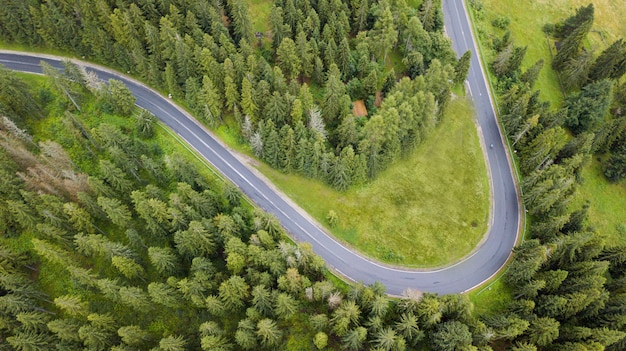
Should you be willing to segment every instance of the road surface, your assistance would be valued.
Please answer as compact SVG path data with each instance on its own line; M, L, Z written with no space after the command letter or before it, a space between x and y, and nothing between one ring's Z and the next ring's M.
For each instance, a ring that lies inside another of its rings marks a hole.
M183 139L261 208L275 215L280 222L297 242L311 242L315 252L323 258L329 266L348 278L368 284L378 281L386 285L388 293L399 296L407 288L444 294L464 292L480 284L491 277L504 265L516 241L519 217L518 198L502 140L477 59L469 26L461 1L445 0L444 4L446 17L446 29L455 43L455 50L462 54L468 47L474 51L468 81L474 97L480 126L486 143L497 145L492 149L486 149L492 178L493 200L493 222L485 239L470 256L448 267L429 271L415 271L389 267L366 258L346 247L331 237L312 220L261 179L237 158L205 128L167 98L131 78L102 67L75 60L79 64L96 73L101 80L113 78L123 81L135 96L137 105L150 111ZM44 60L55 67L62 68L61 58L53 56L0 51L0 63L10 69L24 72L41 73L40 61Z

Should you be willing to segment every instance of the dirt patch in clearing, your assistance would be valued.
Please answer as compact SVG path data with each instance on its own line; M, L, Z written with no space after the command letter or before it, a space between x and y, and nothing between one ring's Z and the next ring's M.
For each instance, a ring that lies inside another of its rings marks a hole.
M375 100L374 104L376 107L380 107L382 103L382 93L381 91L377 91L375 96Z
M360 117L367 116L368 114L366 107L363 100L358 100L353 102L353 108L352 112L355 117Z

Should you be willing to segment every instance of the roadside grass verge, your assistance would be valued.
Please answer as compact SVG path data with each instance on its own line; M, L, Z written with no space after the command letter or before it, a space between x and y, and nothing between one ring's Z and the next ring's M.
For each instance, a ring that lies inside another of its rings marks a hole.
M513 298L511 289L505 283L502 276L505 272L500 272L491 283L469 293L469 297L474 305L474 314L478 316L485 316L496 315L503 312Z
M0 40L0 49L9 50L28 52L35 52L44 54L55 55L66 57L76 57L75 54L53 48L45 47L36 47L36 48L26 45L3 41L5 40Z
M279 188L319 222L325 224L328 212L333 209L338 215L338 224L329 230L338 239L370 257L389 264L413 267L435 267L445 265L460 259L471 252L481 240L486 231L489 213L489 188L486 169L473 118L474 111L467 100L458 97L450 105L440 125L409 157L398 161L373 181L361 187L354 187L343 193L332 189L321 182L279 172L262 163L257 168Z

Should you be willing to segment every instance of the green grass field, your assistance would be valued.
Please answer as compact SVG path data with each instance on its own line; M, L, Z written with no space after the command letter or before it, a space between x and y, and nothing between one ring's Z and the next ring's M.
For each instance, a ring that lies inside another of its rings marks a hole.
M353 188L344 193L335 191L320 182L278 172L263 164L258 167L272 182L321 223L326 223L325 217L331 209L338 213L338 225L330 230L336 237L368 256L387 263L415 267L432 267L444 265L455 261L470 253L486 232L489 209L489 189L485 165L473 120L473 111L466 99L456 99L451 103L447 113L441 124L411 156L393 165L372 182L362 187Z
M249 6L248 10L252 21L254 31L263 32L261 33L267 34L266 32L270 31L269 21L268 21L271 10L272 4L273 2L270 0L248 0L247 2Z
M622 244L626 242L626 181L616 184L608 182L604 176L601 169L600 162L595 159L583 170L584 183L580 188L577 204L581 205L586 200L591 201L591 206L589 210L589 222L595 228L597 232L605 237L607 244L612 245Z
M550 49L553 45L542 30L543 26L548 23L556 23L573 14L578 7L588 5L591 0L524 0L512 1L490 0L474 0L483 4L483 15L474 14L473 18L475 27L481 35L481 44L485 62L491 62L493 56L487 46L493 36L498 37L504 35L504 30L497 29L491 25L493 20L506 17L511 21L508 27L517 46L529 46L524 60L523 68L527 68L538 60L544 58L545 64L536 84L535 88L540 90L542 98L549 101L555 106L560 106L563 98L556 73L550 66ZM619 0L594 0L595 18L594 25L586 43L587 47L595 50L597 54L618 38L626 36L626 22L622 20L626 15L626 2Z

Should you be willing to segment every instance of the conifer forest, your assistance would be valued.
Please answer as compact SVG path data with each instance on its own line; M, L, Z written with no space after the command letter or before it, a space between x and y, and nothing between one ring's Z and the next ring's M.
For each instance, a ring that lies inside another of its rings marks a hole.
M591 5L577 9L561 22L546 25L545 31L560 43L551 65L562 74L569 96L559 108L542 101L533 86L544 61L521 70L526 48L516 46L509 34L493 40L494 61L488 63L500 106L500 122L518 158L523 203L528 211L528 228L502 278L511 296L505 307L487 314L477 314L467 294L438 295L409 289L400 297L387 296L384 285L346 284L335 277L307 243L295 244L274 217L251 204L237 188L205 168L193 156L176 147L154 115L135 106L135 98L121 81L101 82L68 59L61 71L42 63L44 76L28 76L0 67L0 350L190 350L223 351L248 350L617 351L626 349L626 245L608 245L586 220L589 205L572 206L584 165L600 153L606 178L615 183L626 179L626 82L626 42L620 39L595 56L582 48L595 14ZM36 51L53 50L122 71L178 101L208 128L234 123L241 139L258 159L283 172L318 180L340 191L367 183L418 146L437 127L450 100L468 76L470 52L458 57L443 29L442 1L366 0L268 0L267 30L256 31L249 0L3 0L0 6L0 42ZM352 113L355 101L363 102L367 115Z

